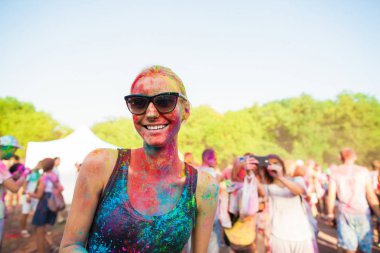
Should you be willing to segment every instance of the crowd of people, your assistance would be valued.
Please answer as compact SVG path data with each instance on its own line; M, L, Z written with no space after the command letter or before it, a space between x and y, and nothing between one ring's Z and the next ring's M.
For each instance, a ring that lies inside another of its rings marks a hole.
M183 123L190 115L190 106L182 80L170 69L160 66L153 66L142 71L135 79L125 100L127 106L133 116L133 123L143 142L143 147L136 149L99 149L90 153L78 167L79 173L71 206L60 247L60 252L200 252L215 253L227 248L231 252L258 252L258 248L263 248L264 252L283 253L293 253L318 252L317 238L319 231L317 219L323 219L330 224L337 227L338 247L343 252L371 252L373 232L370 215L380 217L378 197L380 190L379 162L374 162L374 172L356 164L356 153L351 148L344 148L339 152L341 165L332 165L326 170L314 161L286 160L276 154L257 154L249 152L234 158L228 168L222 170L218 168L217 152L210 147L203 151L200 165L196 164L191 153L185 153L183 160L178 153L178 134ZM16 193L22 186L22 213L20 220L22 237L29 237L31 232L27 230L27 217L33 212L32 224L35 228L37 249L39 253L57 249L46 241L47 228L56 222L58 211L49 204L63 190L58 173L59 158L44 158L30 171L18 161L13 164L3 162L12 158L19 145L12 136L0 137L0 194L4 195L5 189ZM5 206L3 197L0 203L0 241L4 230Z
M184 153L185 161L202 171L206 171L218 179L220 186L218 209L210 242L208 252L219 252L219 248L228 246L231 252L257 252L257 248L265 248L264 252L318 252L317 238L319 231L317 219L337 228L338 248L342 252L371 252L373 241L373 229L371 219L379 217L379 204L378 200L380 184L380 162L374 160L371 171L364 167L355 164L357 157L355 151L349 148L343 148L339 154L341 165L333 164L324 169L312 159L305 164L302 160L284 160L277 155L256 156L251 153L244 154L233 161L231 167L221 170L217 168L216 152L212 149L206 149L202 156L202 165L195 164L191 153ZM250 193L247 198L248 188Z
M58 252L58 245L53 245L51 241L47 240L46 234L48 233L47 227L55 224L58 212L49 209L48 202L54 191L62 192L63 188L59 180L59 173L57 169L60 161L60 157L52 158L46 158L42 160L32 169L26 168L18 156L14 154L20 147L16 139L12 136L2 136L0 139L0 193L1 197L0 204L0 251L1 253L2 240L4 232L4 221L8 214L13 212L14 202L18 205L19 193L22 193L21 198L21 213L19 218L21 230L20 235L25 238L32 236L28 230L28 218L32 217L31 223L35 229L36 247L38 252Z

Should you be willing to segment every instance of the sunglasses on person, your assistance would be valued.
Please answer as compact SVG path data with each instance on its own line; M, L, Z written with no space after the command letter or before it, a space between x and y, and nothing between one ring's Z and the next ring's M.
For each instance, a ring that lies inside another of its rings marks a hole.
M124 97L128 108L131 113L135 115L141 115L145 113L150 103L152 102L158 112L163 114L172 112L175 108L177 103L178 97L182 98L186 100L188 99L180 93L172 92L161 93L153 96L140 95L138 94L128 95Z

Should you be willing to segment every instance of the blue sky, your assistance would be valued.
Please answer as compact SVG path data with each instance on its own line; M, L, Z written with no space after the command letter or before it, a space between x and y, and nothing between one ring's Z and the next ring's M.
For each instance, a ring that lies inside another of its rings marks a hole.
M121 116L130 117L122 97L129 93L130 84L141 69L154 64L159 64L172 68L183 80L193 106L206 104L221 112L240 109L256 103L262 103L307 93L318 99L331 99L344 90L369 94L380 98L380 1L372 1L87 1L13 1L1 0L0 5L0 97L12 96L24 101L33 103L38 109L49 113L60 122L74 128L84 124L90 127L93 123Z

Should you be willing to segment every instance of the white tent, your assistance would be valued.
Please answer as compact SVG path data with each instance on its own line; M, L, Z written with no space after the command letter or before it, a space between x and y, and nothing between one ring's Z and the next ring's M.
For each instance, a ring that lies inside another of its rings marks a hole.
M26 158L25 163L27 167L32 168L41 160L47 157L53 158L56 157L60 157L61 163L58 169L61 183L65 189L63 194L67 203L71 203L77 176L77 171L74 163L81 163L87 154L91 151L97 148L116 148L116 147L98 138L91 130L86 127L81 127L68 136L64 138L56 140L44 142L29 142L27 146Z

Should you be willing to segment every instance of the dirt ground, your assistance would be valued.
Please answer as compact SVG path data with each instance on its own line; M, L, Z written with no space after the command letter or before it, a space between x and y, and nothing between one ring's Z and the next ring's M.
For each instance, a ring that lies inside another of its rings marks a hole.
M3 243L1 253L33 253L37 252L35 242L36 241L35 236L31 222L32 216L28 216L28 230L31 234L30 238L25 238L21 237L20 230L21 232L19 220L21 213L21 208L19 207L7 215L5 222L5 230L3 239ZM64 229L65 223L57 223L52 227L48 228L47 240L54 245L58 247L60 244ZM62 216L67 217L67 212L64 212Z
M35 238L31 224L31 216L28 220L28 230L31 232L32 236L28 238L22 238L20 234L20 227L19 220L21 211L19 207L9 213L6 219L4 236L3 241L2 253L36 253ZM318 243L320 253L330 253L337 252L336 243L336 232L334 228L328 226L321 220L319 220L320 234L319 232ZM55 224L55 225L49 229L50 232L46 238L56 246L59 246L64 229L65 223ZM258 253L264 252L263 240L259 235L257 244ZM380 253L380 248L373 246L373 253ZM221 253L227 253L228 249L226 247L221 249ZM62 216L67 217L67 212L64 212Z

